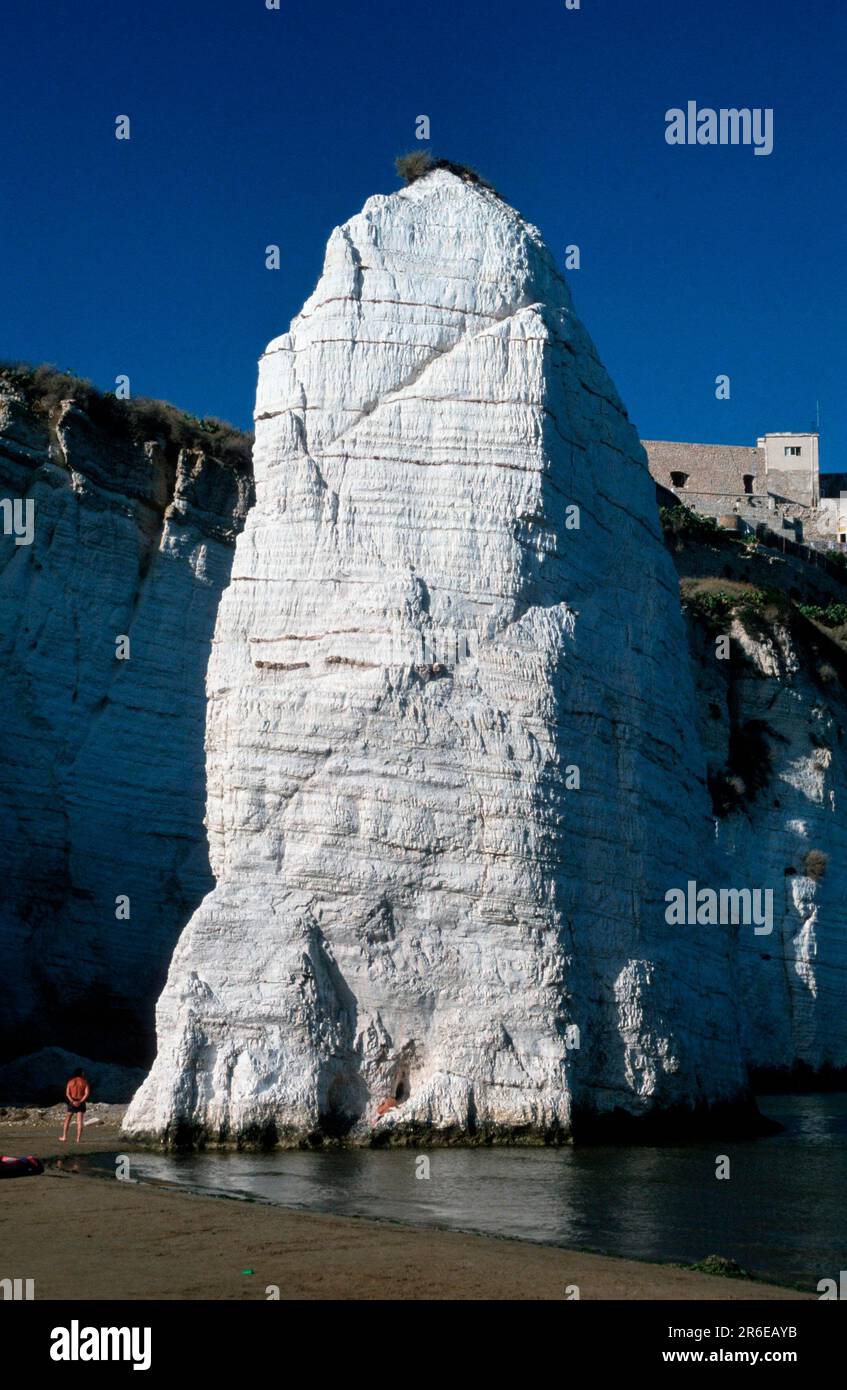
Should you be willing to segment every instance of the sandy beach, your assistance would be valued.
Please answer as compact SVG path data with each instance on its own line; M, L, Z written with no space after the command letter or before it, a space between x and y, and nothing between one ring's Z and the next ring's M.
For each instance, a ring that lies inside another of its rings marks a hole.
M52 1165L58 1158L66 1168L50 1167L44 1176L0 1183L0 1244L5 1275L35 1279L36 1299L154 1299L263 1300L275 1285L281 1299L565 1300L569 1286L578 1285L581 1299L729 1301L807 1299L815 1296L763 1283L716 1277L678 1268L542 1246L526 1242L332 1216L194 1195L73 1172L74 1154L121 1150L119 1107L99 1108L102 1122L85 1130L82 1143L59 1144L58 1110L31 1122L0 1120L0 1148L7 1153L35 1153Z

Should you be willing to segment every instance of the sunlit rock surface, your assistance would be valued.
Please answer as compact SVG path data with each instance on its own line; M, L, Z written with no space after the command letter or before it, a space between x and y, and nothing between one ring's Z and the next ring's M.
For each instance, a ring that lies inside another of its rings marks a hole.
M215 885L180 937L157 1013L159 1058L126 1117L130 1131L293 1142L311 1136L557 1137L616 1109L631 1115L736 1100L744 1086L728 929L668 926L663 895L697 868L708 882L714 839L674 572L658 533L654 489L638 439L538 233L492 193L441 170L390 197L377 196L330 238L321 281L288 332L272 342L261 360L256 412L256 504L237 543L232 582L221 603L207 678L208 828Z

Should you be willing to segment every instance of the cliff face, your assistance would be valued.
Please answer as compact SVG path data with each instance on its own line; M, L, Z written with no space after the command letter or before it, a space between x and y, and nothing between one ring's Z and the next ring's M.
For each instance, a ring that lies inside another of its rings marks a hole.
M430 1126L444 1137L564 1135L616 1110L630 1116L737 1099L744 1085L733 971L736 930L667 924L664 893L694 876L715 884L714 833L675 575L658 530L653 485L636 435L537 232L491 193L441 170L390 197L376 197L330 238L322 279L289 332L271 343L261 362L256 413L256 503L238 540L232 579L220 606L208 674L208 825L215 886L181 935L158 1008L158 1060L126 1118L130 1131L297 1140L309 1135L403 1138Z
M99 426L70 398L45 412L14 379L0 376L0 495L31 508L32 542L18 544L8 524L0 538L0 874L4 887L0 909L0 1061L56 1045L93 1058L135 1065L150 1060L152 1010L177 933L212 882L202 821L205 796L203 740L204 675L220 594L228 579L234 542L252 496L249 464L222 463L200 449L175 450L164 439L141 442Z
M782 594L749 586L729 596L735 600L719 622L705 622L693 596L690 642L698 693L699 725L715 792L716 832L724 885L758 884L773 891L773 931L768 935L740 934L738 989L745 1057L760 1084L797 1083L847 1068L847 1016L844 1005L847 970L847 922L843 867L847 859L847 696L847 654L833 636L811 622ZM728 639L725 659L716 659L716 642L722 632Z

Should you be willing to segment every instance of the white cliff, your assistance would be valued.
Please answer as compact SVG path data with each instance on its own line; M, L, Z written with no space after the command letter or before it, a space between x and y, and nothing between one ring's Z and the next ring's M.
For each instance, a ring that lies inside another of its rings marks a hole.
M847 859L847 770L845 685L847 659L835 643L783 601L759 614L734 613L727 628L732 648L731 660L714 660L714 634L696 624L691 637L701 711L700 728L712 773L729 781L730 800L716 821L724 884L765 884L774 892L772 931L760 934L740 933L738 987L745 1058L759 1079L769 1085L793 1073L795 1082L847 1068L847 1015L843 1006L847 966L847 923L843 867Z
M0 912L0 1062L56 1047L97 1060L139 1066L152 1055L152 1012L178 932L211 883L204 827L205 780L202 738L205 669L220 593L228 577L235 538L252 496L249 459L239 468L196 449L173 449L162 439L135 440L97 424L70 398L45 409L8 373L0 373L0 494L4 500L4 530L0 540L0 875L4 884ZM32 534L5 524L28 514Z
M733 931L668 926L663 895L706 864L714 840L674 571L659 536L653 486L641 446L539 234L491 192L440 169L390 197L378 196L331 236L319 285L291 327L262 356L256 410L256 504L237 543L232 579L220 606L207 679L207 821L215 886L182 933L157 1012L158 1060L126 1116L129 1131L220 1141L294 1142L319 1137L562 1137L601 1114L639 1115L737 1100L744 1087L732 974Z

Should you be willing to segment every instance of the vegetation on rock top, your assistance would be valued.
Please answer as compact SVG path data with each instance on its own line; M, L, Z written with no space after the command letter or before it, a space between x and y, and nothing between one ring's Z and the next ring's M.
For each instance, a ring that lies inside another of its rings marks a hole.
M397 157L395 161L395 168L398 176L404 179L407 184L411 184L437 169L444 169L467 182L481 186L499 198L503 197L494 186L470 166L457 163L442 157L435 157L428 149L418 149Z
M176 453L183 448L200 450L235 470L251 473L252 436L215 417L200 418L180 410L166 402L144 397L121 400L114 393L101 391L88 380L60 370L51 364L32 365L14 362L1 362L0 379L22 392L32 410L53 424L62 402L69 399L82 409L96 427L123 439L139 443L156 439L167 453Z

